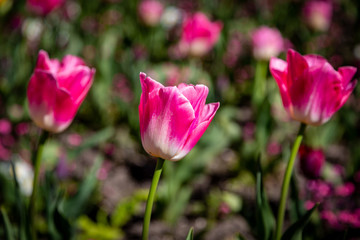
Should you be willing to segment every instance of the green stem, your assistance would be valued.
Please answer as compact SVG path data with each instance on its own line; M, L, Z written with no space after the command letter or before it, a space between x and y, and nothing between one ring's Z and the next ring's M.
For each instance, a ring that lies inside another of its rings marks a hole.
M34 166L33 190L30 198L29 209L29 223L31 234L33 240L36 240L35 217L36 212L35 209L35 204L37 195L38 183L39 174L41 163L42 155L45 143L48 138L49 134L47 131L43 131L40 137L37 149L33 152L32 157L32 162Z
M289 186L294 165L297 153L303 138L304 133L306 126L304 123L301 123L300 129L296 139L293 146L287 167L285 173L284 179L283 180L279 207L275 234L275 240L280 240L282 232L282 228L284 220L285 210L286 206L286 202L288 194Z
M151 216L153 203L154 201L156 191L157 187L162 171L165 160L158 158L156 166L151 185L147 201L144 219L143 225L142 240L147 240L148 238L149 229Z
M267 70L268 62L266 61L258 61L256 64L255 76L253 88L252 100L253 104L257 107L262 103L266 95L266 86Z

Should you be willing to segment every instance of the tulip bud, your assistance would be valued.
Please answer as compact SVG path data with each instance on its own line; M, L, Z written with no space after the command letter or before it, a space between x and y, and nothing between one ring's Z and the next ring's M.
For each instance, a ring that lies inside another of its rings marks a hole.
M216 43L218 41L222 27L222 22L213 22L209 21L209 20L205 14L199 12L192 16L186 18L184 22L183 22L181 39L179 45L183 48L191 55L199 57L204 55L210 51Z
M315 30L320 31L327 31L331 23L331 20L333 8L332 3L328 1L320 1L316 0L314 1L307 1L303 9L303 14L306 21L309 26Z
M140 78L142 91L139 108L140 128L141 138L143 147L150 155L173 161L177 161L184 157L195 145L206 130L219 107L220 103L215 103L205 104L209 89L203 85L195 85L181 84L178 86L166 87L149 77L144 73L140 73Z
M48 55L44 50L40 50L36 66L33 74L28 85L27 96L30 116L36 125L48 131L56 133L63 131L70 125L77 111L84 99L92 84L95 70L88 67L84 64L83 60L75 56L69 55L65 56L61 62L55 59L49 59Z
M159 1L153 0L143 0L139 5L138 9L138 13L141 19L146 25L150 26L154 26L158 24L161 18L163 10L163 6Z
M252 34L251 39L252 37L253 53L254 57L259 60L270 60L271 57L275 57L279 55L284 49L284 41L279 30L278 30L274 28L270 28L266 26L262 26L254 31Z
M303 56L289 48L287 55L287 61L275 58L270 59L270 71L277 83L280 91L284 108L293 119L304 123L317 126L326 123L332 116L332 115L342 107L355 87L357 81L351 81L357 70L355 67L345 66L347 67L340 67L337 72L323 57L316 55L307 55Z

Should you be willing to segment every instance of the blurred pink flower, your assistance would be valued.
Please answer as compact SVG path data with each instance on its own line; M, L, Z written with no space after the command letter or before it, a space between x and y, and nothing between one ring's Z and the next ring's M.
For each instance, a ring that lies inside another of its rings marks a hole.
M146 25L150 26L154 26L158 24L161 18L164 8L161 2L160 2L156 0L144 0L143 2L142 0L138 7L138 13L141 19Z
M272 141L268 143L267 148L267 152L270 156L274 156L275 155L280 154L282 149L281 144L279 144L279 143L275 141Z
M0 119L0 134L6 135L10 133L12 128L11 123L8 119Z
M88 67L84 64L83 60L75 56L69 55L65 56L61 63L55 59L49 59L48 55L44 50L40 50L36 66L33 74L28 85L27 93L27 97L29 105L29 112L32 119L40 128L56 133L65 130L71 123L79 107L83 101L92 84L95 70Z
M311 179L318 178L320 175L322 168L324 164L325 158L323 151L320 149L313 149L310 147L303 145L301 145L299 150L300 166L302 172L307 178Z
M18 124L17 124L15 128L15 132L20 136L25 135L27 132L28 134L29 128L29 123L25 122L23 122Z
M139 108L140 130L143 147L150 155L173 161L177 161L184 157L195 145L206 130L219 107L220 103L205 104L206 98L208 94L208 88L204 85L193 85L181 84L177 87L166 87L149 77L144 73L140 73L140 78L142 91Z
M80 146L83 140L81 135L76 133L71 133L73 134L69 134L66 139L68 144L73 147L77 147Z
M258 28L253 32L252 32L251 36L253 48L253 54L256 59L261 60L270 60L270 58L278 56L284 49L284 39L283 39L281 34L278 29L265 26L262 26Z
M336 187L335 190L335 194L342 197L346 197L352 195L354 193L355 189L355 185L353 183L349 182L348 182Z
M326 221L330 227L332 227L336 229L339 229L340 227L340 225L337 218L336 214L332 211L328 210L323 210L325 211L320 212L320 216L322 220Z
M182 27L182 34L181 39L179 45L181 46L180 49L185 49L190 55L199 57L204 55L210 51L216 43L218 41L223 24L219 21L215 22L211 22L204 13L198 12L191 16L188 16L184 21Z
M336 71L323 57L316 55L307 55L303 56L291 49L287 52L287 61L275 58L270 59L270 71L277 83L280 91L284 108L293 119L311 125L320 125L327 122L335 112L341 108L348 98L356 84L356 81L351 81L357 69L349 66L341 67Z
M327 31L331 23L331 20L333 11L333 7L331 2L330 1L322 0L311 0L306 2L304 7L303 10L303 14L305 19L309 26L315 30L322 31Z
M325 199L324 198L331 196L332 192L332 189L330 184L324 181L320 180L309 180L307 184L307 188L313 195L313 200L317 202L321 202Z
M339 219L340 224L342 224L344 228L348 227L348 226L356 228L360 228L360 219L358 215L356 213L347 211L346 210L344 211L339 212L338 217L338 221Z
M62 5L65 1L66 0L27 0L27 6L29 9L37 14L42 15L46 15Z

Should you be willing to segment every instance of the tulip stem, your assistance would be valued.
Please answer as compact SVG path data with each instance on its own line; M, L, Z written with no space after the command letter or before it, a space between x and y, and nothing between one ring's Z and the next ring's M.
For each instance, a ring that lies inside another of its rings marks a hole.
M148 196L146 206L144 220L143 225L142 240L147 240L148 238L150 222L152 210L152 208L154 200L157 187L162 171L165 160L158 158L156 166Z
M287 166L284 177L282 185L280 201L280 205L279 205L277 221L275 235L275 240L281 240L283 221L284 223L284 219L286 204L286 202L288 194L289 186L293 169L297 153L299 149L300 145L302 141L306 126L307 125L303 123L302 122L296 139L293 146Z
M35 205L37 193L38 183L39 174L41 163L42 155L45 143L48 138L49 134L50 133L46 131L42 131L37 148L33 153L32 156L32 162L34 166L34 167L33 190L30 198L29 209L29 223L31 234L32 240L36 240L35 218L36 211L35 210Z
M255 106L258 107L261 105L266 95L266 88L267 68L268 63L265 61L257 61L256 66L254 83L253 88L252 101Z

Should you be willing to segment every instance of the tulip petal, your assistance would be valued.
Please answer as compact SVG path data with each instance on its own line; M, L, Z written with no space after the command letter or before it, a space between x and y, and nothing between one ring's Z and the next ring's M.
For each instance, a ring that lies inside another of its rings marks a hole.
M347 87L347 86L350 82L354 76L357 71L357 68L353 67L340 67L338 70L338 71L341 75L343 79L343 85L346 89Z
M76 105L80 105L84 99L88 92L93 82L93 77L95 73L95 69L91 69L86 66L78 66L73 69L68 71L62 71L58 73L58 84L60 88L63 88L67 90L71 95L74 100Z
M271 58L270 61L269 67L270 71L277 83L279 88L283 104L285 109L288 109L291 103L291 101L288 90L287 79L287 70L288 66L287 62L277 58Z
M189 100L195 112L196 119L201 112L199 111L204 107L209 90L205 85L198 85L194 86L194 85L181 84L177 87L183 95Z
M78 109L78 105L76 104L75 103L71 95L66 91L62 89L57 89L56 94L55 104L53 110L54 108L54 122L55 120L56 124L54 127L53 132L60 132L67 128L70 124L75 116L76 113Z
M313 54L311 54L303 56L305 59L310 69L311 68L320 68L326 63L327 63L326 59L321 56Z
M143 98L147 91L143 92L139 109L140 119L140 127L143 147L150 155L164 158L165 159L171 159L179 150L188 136L190 127L195 119L195 113L190 103L180 92L176 87L163 87L152 91L148 95L148 99ZM147 90L148 89L155 85L148 86L147 84L143 84Z
M181 159L194 147L206 130L207 129L220 105L219 101L216 103L206 104L204 108L200 117L199 123L191 132L183 147L181 149L171 160L176 161Z
M165 87L160 83L156 81L149 77L146 77L146 74L141 72L140 75L140 80L143 94L144 93L149 93L156 89Z
M40 70L36 70L32 76L29 83L27 91L27 95L29 104L29 112L31 117L36 124L42 128L49 130L51 130L51 126L53 123L53 109L55 102L56 91L57 87L55 77L49 72Z
M66 55L63 59L61 63L61 71L72 71L75 67L80 66L85 66L85 65L84 61L80 58L76 56L70 55Z
M55 74L58 72L60 65L59 61L56 59L50 59L46 51L42 50L40 50L38 56L37 62L36 65L36 69L47 70L48 70L52 73Z

